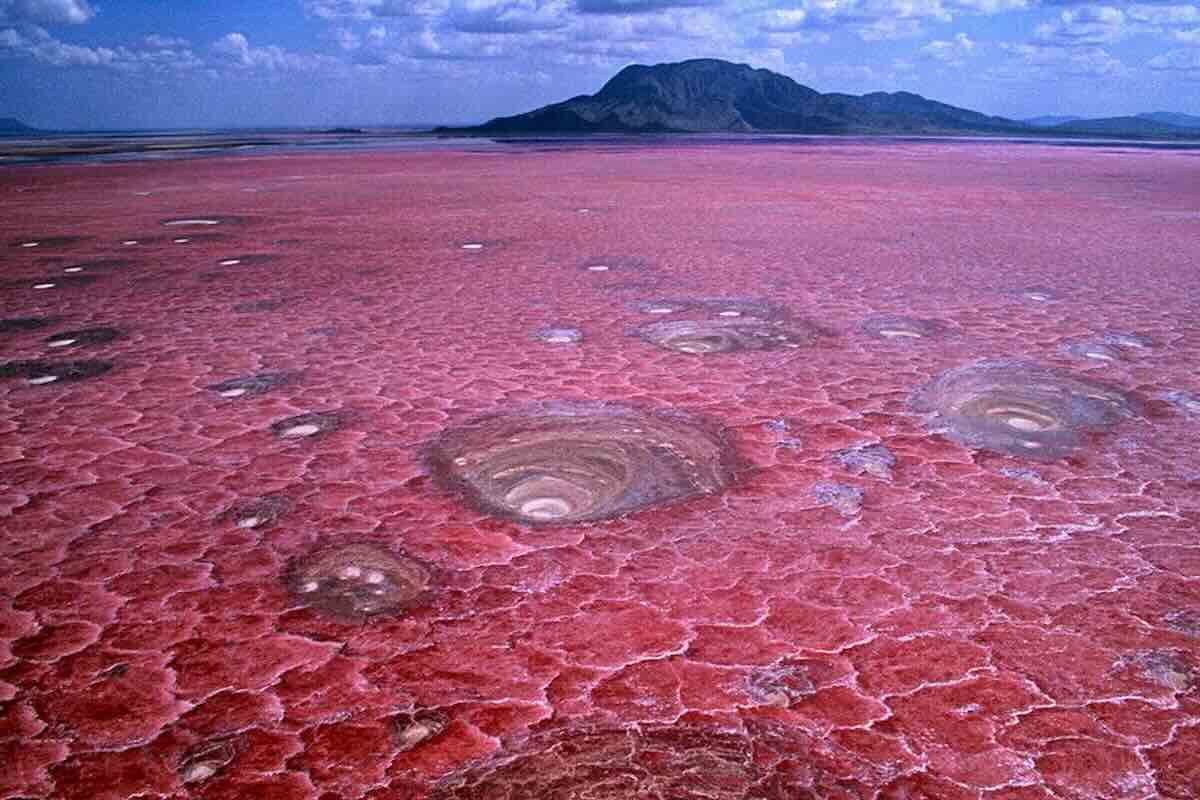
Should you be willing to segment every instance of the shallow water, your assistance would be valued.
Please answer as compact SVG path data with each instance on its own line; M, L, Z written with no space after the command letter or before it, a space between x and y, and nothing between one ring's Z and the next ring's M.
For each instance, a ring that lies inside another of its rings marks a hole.
M937 798L1192 798L1200 795L1200 378L1200 164L1187 153L946 142L670 146L666 143L596 148L218 156L211 159L9 167L0 173L0 208L6 221L0 348L0 798ZM644 327L685 320L689 347L663 347Z

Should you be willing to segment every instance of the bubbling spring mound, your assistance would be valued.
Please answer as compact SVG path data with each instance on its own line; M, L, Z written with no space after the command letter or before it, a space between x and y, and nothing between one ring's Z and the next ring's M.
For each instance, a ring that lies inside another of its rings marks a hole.
M412 559L370 544L348 544L321 549L292 563L288 571L286 582L293 595L306 605L328 615L351 620L371 615L399 612L411 606L432 584L432 574L424 565Z
M439 483L485 513L525 523L577 523L617 517L653 505L719 492L731 482L735 469L735 456L725 434L678 412L646 412L629 407L602 403L548 403L489 416L446 430L428 450L430 469Z
M936 413L936 423L957 440L965 444L1020 456L1051 460L1068 454L1079 447L1085 434L1103 432L1120 420L1138 414L1141 408L1132 396L1118 389L1075 376L1065 371L1024 362L986 361L945 372L916 392L911 403L918 411Z
M799 348L812 343L818 333L815 327L805 321L787 317L743 316L741 312L719 312L730 316L699 320L669 320L642 325L634 333L642 339L661 348L676 352L699 355L785 348Z

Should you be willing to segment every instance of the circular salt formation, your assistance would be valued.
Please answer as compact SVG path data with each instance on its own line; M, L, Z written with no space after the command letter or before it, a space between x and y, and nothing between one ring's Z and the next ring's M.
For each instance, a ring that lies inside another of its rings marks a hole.
M334 431L340 428L343 420L338 412L311 412L279 420L271 425L271 430L277 437L286 438L307 438Z
M646 324L636 329L635 334L647 342L671 351L696 355L703 355L743 351L801 347L809 344L816 338L816 331L810 324L794 319L770 319L739 317L710 320L677 320Z
M1070 355L1080 358L1104 362L1114 362L1124 359L1121 350L1116 347L1103 342L1089 341L1072 341L1062 344L1062 350Z
M270 372L232 379L208 386L207 389L227 398L232 398L265 393L288 382L291 378L290 374L282 372Z
M0 364L0 378L22 378L32 385L37 385L84 380L104 374L111 370L113 366L110 362L100 361L50 362L42 361L18 361Z
M861 325L863 331L869 335L885 339L902 340L911 340L931 338L945 333L946 327L941 321L893 315L877 315L866 318Z
M224 220L220 218L205 218L198 217L194 218L180 218L163 220L161 224L168 227L203 227L220 225Z
M913 404L919 411L935 413L937 425L963 444L1019 455L1049 460L1068 454L1079 446L1084 434L1102 432L1123 418L1139 413L1139 405L1129 394L1106 385L1077 377L1065 371L1022 362L985 361L944 373L920 389L913 397Z
M351 620L378 614L396 614L411 606L431 587L433 580L432 572L418 561L371 544L347 544L324 548L294 561L289 567L285 581L294 596L306 606L333 616Z
M797 798L849 796L850 782L813 763L806 738L761 724L748 731L700 724L677 723L672 725L645 724L623 728L612 726L557 725L511 743L492 756L441 780L429 795L430 800L643 800L793 800Z
M679 413L649 413L623 406L594 403L552 403L493 415L444 431L427 451L432 473L441 486L461 495L472 505L492 515L527 523L572 524L621 516L654 505L719 492L731 482L736 466L734 453L725 435Z
M582 341L583 335L580 330L572 328L544 328L537 331L533 334L534 338L549 344L577 344Z
M48 347L55 348L88 346L105 344L115 340L121 336L121 330L109 327L97 327L64 332L48 337L44 341Z

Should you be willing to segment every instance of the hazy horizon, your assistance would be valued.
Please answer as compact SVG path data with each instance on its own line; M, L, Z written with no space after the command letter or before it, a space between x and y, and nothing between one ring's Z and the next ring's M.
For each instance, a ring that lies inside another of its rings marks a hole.
M139 0L0 0L0 115L46 129L78 130L451 124L479 122L595 91L622 67L710 56L770 69L822 92L908 91L973 110L1017 119L1045 115L1116 116L1161 110L1200 114L1200 6L1188 3L1074 3L1057 0L857 0L735 3L722 0L291 0L248 6L221 0L196 8Z

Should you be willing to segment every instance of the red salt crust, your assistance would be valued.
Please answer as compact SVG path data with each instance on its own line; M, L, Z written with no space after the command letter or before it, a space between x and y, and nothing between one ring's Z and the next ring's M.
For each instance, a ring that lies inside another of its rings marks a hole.
M1184 672L1200 665L1197 420L1159 397L1197 391L1200 164L1192 154L989 144L849 144L568 150L497 157L497 151L322 154L11 168L0 174L0 213L13 230L82 237L64 259L130 259L84 292L14 293L3 317L58 317L58 329L4 336L5 360L41 360L53 331L116 326L128 334L103 348L111 373L63 386L0 381L4 530L0 543L0 764L0 797L152 797L421 800L434 786L554 720L605 718L607 727L692 720L707 714L729 726L767 721L795 733L797 763L768 778L770 788L816 768L845 780L829 797L1022 800L1200 796L1200 703ZM451 423L546 399L679 407L729 428L748 468L728 492L593 525L528 529L461 507L427 481L419 448ZM1039 361L1132 390L1149 409L1052 464L972 450L928 429L907 398L937 374L989 357ZM280 581L284 565L318 547L363 540L428 562L439 581L421 608L347 623L298 606ZM700 357L662 351L627 334L652 319L638 305L660 298L743 298L781 306L831 332L801 350ZM1096 369L1063 354L1063 341L1101 339L1109 331L1136 333L1153 344ZM862 320L878 314L940 320L956 334L904 343L861 335ZM237 736L237 756L210 778L183 786L176 768L185 751ZM308 440L273 439L273 421L334 408L350 412L341 430ZM840 449L878 442L897 458L889 476L851 475L833 457ZM404 751L392 727L399 714L444 714L447 730ZM9 247L0 254L8 280L33 281L66 263ZM847 518L811 498L817 483L844 483L864 490L862 512ZM227 510L281 492L289 504L269 525L240 529ZM224 399L204 387L270 371L294 376L262 394ZM239 219L178 246L160 220L210 215ZM579 346L548 349L530 335L551 325L583 330ZM610 275L589 274L578 266L602 255L621 265ZM237 252L272 256L251 266L214 266ZM1042 285L1057 299L1037 304L1020 292ZM267 300L284 304L240 314L233 307Z

